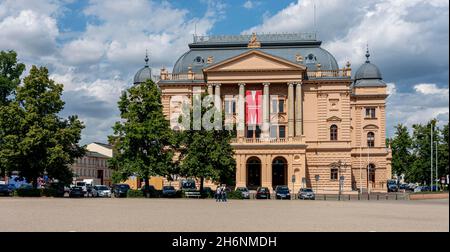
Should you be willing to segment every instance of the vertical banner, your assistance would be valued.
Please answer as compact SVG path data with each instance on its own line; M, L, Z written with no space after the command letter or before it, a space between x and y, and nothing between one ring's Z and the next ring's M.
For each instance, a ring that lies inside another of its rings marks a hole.
M249 125L261 125L262 123L262 90L247 90L246 93L246 124Z

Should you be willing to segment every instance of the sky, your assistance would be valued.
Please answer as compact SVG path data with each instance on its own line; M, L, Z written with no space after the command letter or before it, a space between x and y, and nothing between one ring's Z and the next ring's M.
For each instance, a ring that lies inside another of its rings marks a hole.
M449 2L445 0L226 0L176 0L172 1L150 0L35 0L0 0L0 50L15 50L19 56L19 60L27 65L27 71L34 65L45 66L50 70L51 78L64 85L63 99L66 103L62 116L77 114L86 126L82 133L82 144L107 141L107 136L112 134L112 125L120 119L117 104L121 91L131 86L133 76L144 64L145 50L149 51L151 68L155 74L164 66L170 69L178 58L187 51L194 34L205 35L281 32L317 32L319 39L323 41L322 47L333 54L342 68L348 60L352 62L353 74L363 62L367 43L370 49L371 61L379 67L389 90L387 101L387 137L393 136L398 122L410 126L416 123L424 123L436 117L441 125L449 121Z

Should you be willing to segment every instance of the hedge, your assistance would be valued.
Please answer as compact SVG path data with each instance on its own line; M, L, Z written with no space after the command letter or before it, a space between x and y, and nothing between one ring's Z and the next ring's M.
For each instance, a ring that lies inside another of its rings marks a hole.
M19 188L14 191L14 196L23 197L40 197L44 194L42 194L42 189L37 189Z
M127 196L129 198L144 198L144 193L140 190L136 190L130 189L129 191L128 189Z
M241 192L239 191L232 191L227 193L227 198L230 199L240 199L240 200L244 199Z

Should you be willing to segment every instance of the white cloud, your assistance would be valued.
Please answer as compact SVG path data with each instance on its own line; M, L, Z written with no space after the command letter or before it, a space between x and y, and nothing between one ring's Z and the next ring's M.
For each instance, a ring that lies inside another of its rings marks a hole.
M76 65L81 64L85 64L96 63L101 59L105 52L107 46L104 42L94 40L86 39L78 39L68 43L64 45L61 51L62 56L66 59L67 63Z
M415 91L426 95L434 95L438 94L443 95L449 95L449 89L447 88L439 88L436 84L432 83L421 83L423 84L418 84L414 86Z
M254 8L255 5L253 1L249 0L247 0L243 5L243 7L247 9L251 9Z
M394 83L388 83L388 90L395 90L389 96L387 100L387 130L388 136L393 135L394 126L400 123L404 124L410 127L414 124L421 123L425 123L434 118L438 119L441 125L448 122L449 118L449 88L440 88L435 84L419 84L415 85L415 93L402 92L398 91Z
M20 57L36 57L53 54L57 48L56 39L59 34L56 21L54 18L34 12L30 10L24 10L16 15L7 17L0 22L0 50L15 50L20 53Z

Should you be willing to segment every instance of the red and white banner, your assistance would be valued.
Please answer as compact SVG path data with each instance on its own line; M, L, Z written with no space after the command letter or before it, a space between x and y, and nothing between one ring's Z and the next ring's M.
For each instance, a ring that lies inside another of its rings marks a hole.
M262 90L247 90L246 93L246 124L249 125L258 125L262 124Z

